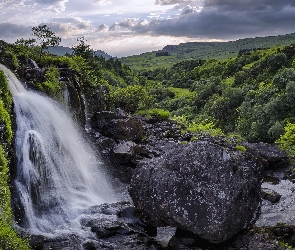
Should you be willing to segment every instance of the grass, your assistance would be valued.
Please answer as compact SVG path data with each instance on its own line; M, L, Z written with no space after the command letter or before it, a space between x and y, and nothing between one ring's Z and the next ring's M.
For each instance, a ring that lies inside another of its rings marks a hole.
M129 66L133 69L138 71L159 68L163 67L166 68L170 68L174 64L185 60L198 59L202 59L206 60L212 58L219 60L224 60L239 55L240 50L244 50L256 48L268 48L276 46L283 46L293 44L295 43L295 33L287 34L288 35L265 37L261 37L241 39L236 41L224 42L193 42L180 44L178 45L166 46L166 51L169 51L170 56L156 56L157 51L149 52L138 55L120 58L120 61ZM252 65L248 65L244 68L248 68Z

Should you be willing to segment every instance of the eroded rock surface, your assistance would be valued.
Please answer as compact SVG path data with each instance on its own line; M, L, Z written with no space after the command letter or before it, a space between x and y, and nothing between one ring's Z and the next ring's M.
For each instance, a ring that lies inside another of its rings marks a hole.
M190 231L202 238L215 243L222 242L230 238L255 221L260 202L260 191L262 171L262 166L259 162L244 154L236 151L223 141L211 138L207 138L185 145L180 146L166 154L148 161L139 163L132 178L129 192L142 220L154 226L173 226Z

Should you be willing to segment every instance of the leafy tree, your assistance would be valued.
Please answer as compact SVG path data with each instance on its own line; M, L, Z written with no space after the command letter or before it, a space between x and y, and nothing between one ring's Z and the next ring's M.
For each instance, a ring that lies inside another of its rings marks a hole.
M119 88L113 92L111 94L111 100L114 107L119 107L130 113L134 113L140 108L147 108L151 103L151 99L144 87L137 85L133 85L135 86L128 86L125 88Z
M17 42L16 40L15 45L26 46L30 47L34 45L36 43L36 39L26 39L20 38L22 39L17 39Z
M90 45L86 43L87 41L87 39L85 37L82 37L77 39L77 41L80 43L77 45L72 47L73 51L72 55L80 56L85 59L88 59L93 58L94 54L94 52Z
M39 41L40 51L39 53L40 59L44 51L50 47L58 46L61 41L61 38L59 37L45 25L40 25L36 27L32 27L32 31L34 36L36 36Z

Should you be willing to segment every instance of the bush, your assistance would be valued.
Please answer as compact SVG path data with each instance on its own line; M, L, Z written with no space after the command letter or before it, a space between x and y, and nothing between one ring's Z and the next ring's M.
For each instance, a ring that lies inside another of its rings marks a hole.
M281 149L288 153L291 156L295 156L295 124L291 123L287 123L287 124L284 128L284 134L280 136L280 138L275 142L279 147Z
M139 112L140 115L146 115L148 117L155 117L159 119L168 119L170 116L170 112L166 110L155 108L151 109L142 111Z
M59 72L56 68L52 67L50 67L47 71L45 75L45 81L41 83L37 84L37 87L43 92L52 97L57 97L61 92L62 87L62 83L60 82L59 81Z
M151 98L144 87L137 85L133 85L135 86L128 86L125 88L119 88L112 92L110 98L111 96L111 101L112 105L116 108L121 108L130 113L134 113L138 110L140 109L144 109L150 105L152 100Z
M207 134L211 136L217 137L218 136L224 136L224 134L220 128L216 128L214 124L210 122L211 123L198 123L192 122L187 129L188 131L198 133L203 133Z

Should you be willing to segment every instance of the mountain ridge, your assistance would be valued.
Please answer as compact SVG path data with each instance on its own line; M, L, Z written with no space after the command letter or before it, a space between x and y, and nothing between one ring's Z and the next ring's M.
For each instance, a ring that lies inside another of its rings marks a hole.
M211 59L224 60L238 55L241 50L247 50L263 48L268 48L276 46L286 46L295 43L295 33L275 36L259 37L238 39L239 40L224 42L195 42L181 43L178 45L167 45L161 50L142 53L143 54L119 58L121 61L129 66L133 69L140 70L143 68L153 69L159 67L169 67L178 62L185 60Z
M60 46L57 46L53 47L49 47L48 50L50 53L56 55L63 56L67 54L72 54L73 51L72 48L68 47ZM96 56L101 56L105 58L105 59L109 59L113 57L112 56L101 50L95 50L94 52Z

